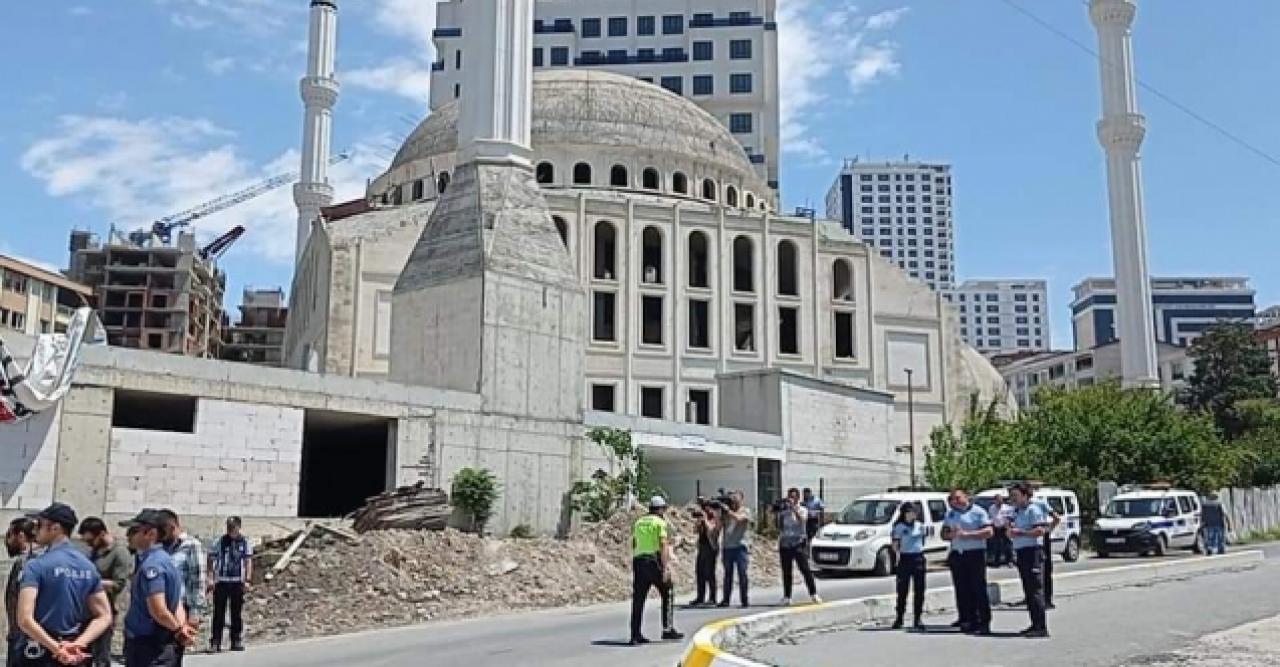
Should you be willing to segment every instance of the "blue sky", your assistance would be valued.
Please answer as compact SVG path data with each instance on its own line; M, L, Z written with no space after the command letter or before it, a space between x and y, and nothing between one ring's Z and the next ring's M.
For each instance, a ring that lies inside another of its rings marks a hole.
M785 141L782 187L786 207L821 202L843 156L938 159L954 163L959 277L1043 277L1050 280L1054 343L1069 346L1069 287L1084 276L1111 274L1103 158L1093 133L1099 110L1097 64L1089 56L998 0L835 1L780 0ZM11 28L0 43L6 99L0 110L0 196L6 204L0 227L0 252L64 266L67 231L74 226L104 232L113 221L128 228L296 167L301 115L296 81L305 66L306 0L49 0L3 4L0 21ZM1144 90L1139 99L1149 125L1144 161L1152 268L1158 274L1226 274L1252 277L1260 306L1280 303L1280 227L1272 194L1280 168ZM1280 123L1275 123L1280 64L1273 51L1280 4L1269 0L1233 0L1230 12L1202 2L1141 2L1134 37L1139 78L1270 156L1280 156ZM335 118L335 147L352 148L354 159L332 170L341 197L358 196L366 179L376 176L425 110L434 10L429 0L346 0L340 3L339 71L344 87ZM223 259L233 305L242 285L289 286L294 214L288 187L202 222L197 230L207 238L240 223L250 231ZM1083 1L1010 0L1087 45L1095 41Z

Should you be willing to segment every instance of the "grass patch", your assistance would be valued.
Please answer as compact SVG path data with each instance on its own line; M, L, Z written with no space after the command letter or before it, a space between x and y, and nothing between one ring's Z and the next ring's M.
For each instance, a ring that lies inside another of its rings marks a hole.
M1263 531L1254 531L1247 534L1232 543L1236 545L1244 545L1261 543L1265 542L1280 541L1280 528Z

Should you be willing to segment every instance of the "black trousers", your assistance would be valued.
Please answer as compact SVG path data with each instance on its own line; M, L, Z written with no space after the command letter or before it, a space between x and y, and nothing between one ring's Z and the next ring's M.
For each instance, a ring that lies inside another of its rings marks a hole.
M1045 561L1045 553L1042 547L1028 547L1017 550L1017 564L1028 611L1033 629L1042 630L1047 629L1046 621L1044 589L1043 584L1045 580L1043 565Z
M903 618L906 608L908 589L912 589L913 594L913 610L914 618L918 621L923 614L926 588L926 560L923 554L900 554L898 560L895 572L896 578L896 612L899 619Z
M716 603L717 597L716 563L718 556L717 551L700 547L697 551L695 569L695 573L697 590L695 602L708 602L712 604Z
M974 549L964 552L953 552L950 557L952 578L955 589L959 619L962 624L977 629L989 626L991 619L991 609L987 585L987 571L984 549Z
M1047 532L1043 539L1044 556L1043 569L1043 580L1044 601L1046 606L1052 604L1053 592L1053 545L1051 537Z
M239 643L243 636L243 628L242 613L243 607L244 585L240 583L232 583L220 582L215 585L214 592L214 605L211 641L217 644L221 644L226 613L229 606L230 616L230 639L232 643Z
M1011 542L1007 534L1007 528L1003 527L994 528L994 534L987 542L987 559L990 566L997 567L1012 563L1014 559Z
M656 587L661 599L661 611L663 630L674 630L674 612L673 587L670 582L664 581L661 562L657 555L637 557L633 559L633 589L630 625L631 639L642 636L643 611L651 587Z
M793 583L793 564L798 566L810 597L817 595L815 580L808 559L806 543L793 546L780 546L779 551L782 576L784 597L789 599L792 595Z
M183 659L183 653L171 632L155 636L127 638L125 644L125 667L180 667Z

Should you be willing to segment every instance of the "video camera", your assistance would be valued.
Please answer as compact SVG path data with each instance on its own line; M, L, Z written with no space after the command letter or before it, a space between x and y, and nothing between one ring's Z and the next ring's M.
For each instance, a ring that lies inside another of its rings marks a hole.
M723 489L718 489L716 496L704 500L702 504L709 509L715 511L722 511L727 508L734 507L736 503L732 497Z

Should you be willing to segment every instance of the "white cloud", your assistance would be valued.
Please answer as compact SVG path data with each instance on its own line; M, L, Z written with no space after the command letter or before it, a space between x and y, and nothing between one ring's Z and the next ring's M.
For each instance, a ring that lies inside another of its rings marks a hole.
M156 5L166 8L173 8L170 17L171 23L177 27L189 30L202 30L217 26L224 26L256 36L274 35L291 24L291 17L302 16L306 9L304 3L282 2L278 0L155 0Z
M20 159L23 170L43 182L47 195L67 198L102 213L105 219L125 229L142 226L152 220L244 188L264 178L298 169L298 153L293 148L259 164L245 157L234 143L236 134L200 118L164 117L133 121L102 117L66 116L59 119L58 130L49 137L31 144ZM296 213L287 185L197 222L197 233L207 240L240 223L248 229L240 251L287 267L293 259ZM353 159L331 168L330 178L339 200L357 197L364 191L365 179L383 169L386 161L376 156L370 142L363 142L352 148Z
M901 65L897 58L897 45L889 41L883 41L875 45L862 46L858 49L854 63L847 71L847 77L851 87L855 93L861 91L874 82L886 76L896 76L900 73Z
M867 18L865 26L868 30L885 30L894 27L899 21L909 10L909 8L904 7L885 11L874 14Z
M70 15L78 17L84 17L92 14L93 10L89 7L81 5L71 7L67 10Z
M354 69L339 74L344 84L397 95L411 99L424 105L429 99L431 79L429 64L406 58L392 58L374 67Z
M436 24L436 3L423 0L374 0L372 24L380 32L407 42L407 48L397 49L402 53L377 63L340 72L339 78L353 86L401 96L424 105L429 98L431 65L435 51L431 36Z
M221 76L231 71L234 67L236 63L235 58L229 56L219 57L206 56L204 64L207 71L217 76Z

